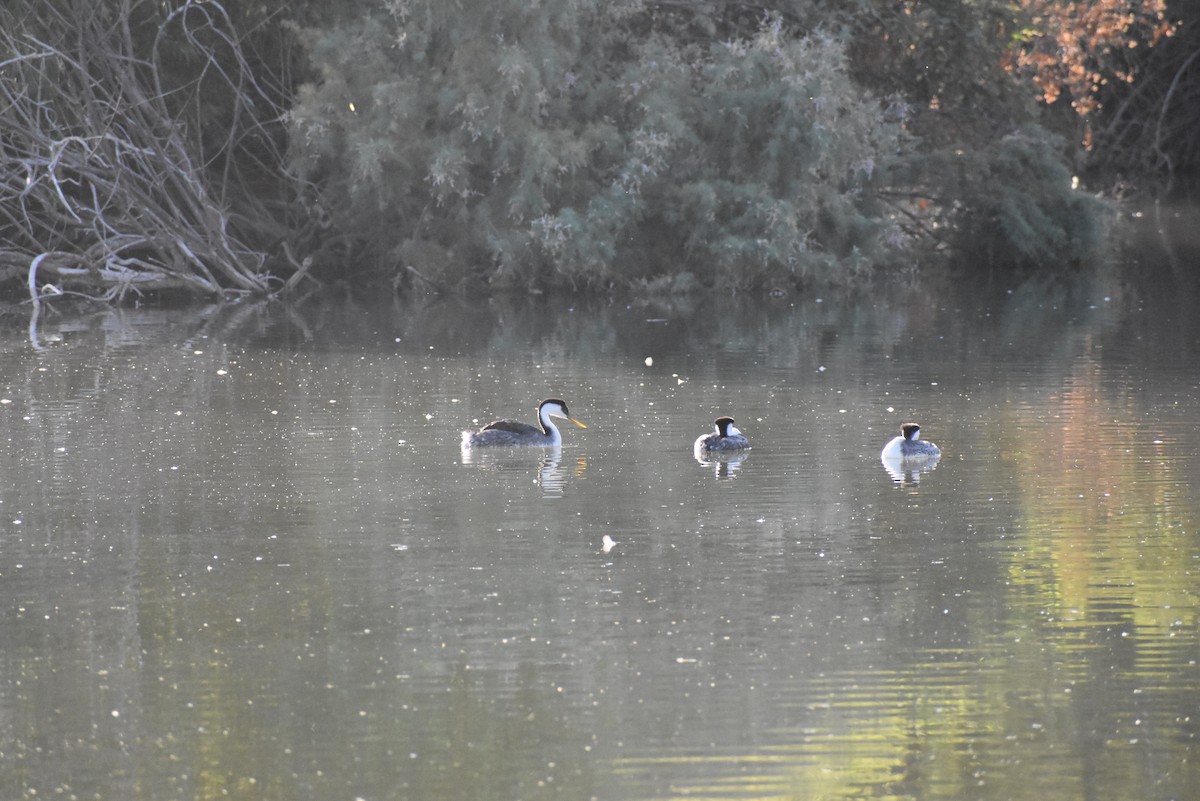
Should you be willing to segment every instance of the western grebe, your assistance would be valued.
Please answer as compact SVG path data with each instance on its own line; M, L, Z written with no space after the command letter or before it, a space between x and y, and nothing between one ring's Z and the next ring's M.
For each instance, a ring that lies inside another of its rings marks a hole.
M562 399L552 398L541 401L538 411L540 428L516 420L499 420L491 422L477 431L464 431L462 435L462 447L511 446L541 446L545 447L560 446L562 442L561 433L550 417L557 417L566 419L585 429L586 425L570 417L566 404Z
M907 423L902 425L901 429L902 435L894 438L885 445L880 456L881 460L905 460L928 459L940 457L941 451L935 444L919 440L920 425L913 423Z
M730 451L746 449L750 447L748 439L736 428L732 417L723 416L716 419L713 432L699 437L694 444L694 450L698 453L708 453L722 451Z

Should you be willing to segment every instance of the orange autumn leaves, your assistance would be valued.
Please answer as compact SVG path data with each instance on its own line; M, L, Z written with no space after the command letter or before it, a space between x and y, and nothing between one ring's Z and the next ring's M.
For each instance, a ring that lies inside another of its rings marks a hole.
M1133 78L1127 52L1140 46L1151 46L1174 32L1175 26L1166 19L1166 0L1095 0L1091 2L1064 2L1060 0L1019 0L1028 25L1015 36L1016 45L1009 53L1005 66L1009 71L1028 75L1041 92L1043 101L1050 105L1065 95L1078 115L1086 116L1100 108L1099 95L1103 86L1111 80L1130 82Z

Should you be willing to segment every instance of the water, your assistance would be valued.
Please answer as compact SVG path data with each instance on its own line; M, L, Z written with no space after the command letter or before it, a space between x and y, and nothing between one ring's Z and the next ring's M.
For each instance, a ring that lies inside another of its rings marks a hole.
M182 311L125 311L43 320L35 348L19 313L0 338L0 454L0 797L104 799L908 799L1188 799L1198 782L1200 522L1195 476L1200 475L1200 330L1190 292L1153 292L1116 280L983 286L925 294L895 290L856 300L809 297L633 303L412 301L360 306L349 301ZM538 398L561 395L589 429L565 428L562 449L461 454L461 428L506 415L532 421ZM890 475L877 458L881 446L910 418L944 451L934 469ZM690 443L728 413L756 446L742 460L698 464Z

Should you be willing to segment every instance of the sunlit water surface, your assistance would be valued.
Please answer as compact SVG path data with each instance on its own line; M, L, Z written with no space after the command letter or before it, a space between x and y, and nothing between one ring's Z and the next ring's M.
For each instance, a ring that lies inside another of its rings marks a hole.
M3 337L0 397L0 797L7 799L762 799L1190 799L1199 785L1200 643L1197 614L1200 561L1200 331L1190 295L1139 292L1116 280L1079 286L999 285L951 296L891 291L850 301L810 297L632 303L421 300L363 306L348 302L117 312L43 321L34 346L19 314ZM504 414L532 421L538 398L561 395L588 429L567 428L563 448L461 453L460 430ZM900 423L913 418L944 453L933 469L887 472L877 456ZM755 445L743 458L700 464L690 443L728 413Z

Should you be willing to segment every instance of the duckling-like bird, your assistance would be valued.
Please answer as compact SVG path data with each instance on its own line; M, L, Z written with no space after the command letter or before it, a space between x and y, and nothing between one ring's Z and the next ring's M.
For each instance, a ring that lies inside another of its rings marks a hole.
M716 419L713 432L699 437L694 444L694 450L698 453L706 453L747 449L750 445L748 439L736 428L732 417L723 416Z
M561 433L551 418L556 417L566 419L582 428L587 428L585 424L570 417L565 401L555 398L540 401L538 412L540 428L515 420L496 420L475 431L465 430L462 435L462 447L519 446L541 446L545 447L560 446L562 442Z
M933 443L919 440L920 425L913 423L904 423L901 428L901 435L894 438L887 443L881 453L880 458L885 461L930 459L940 457L941 453L940 449Z

